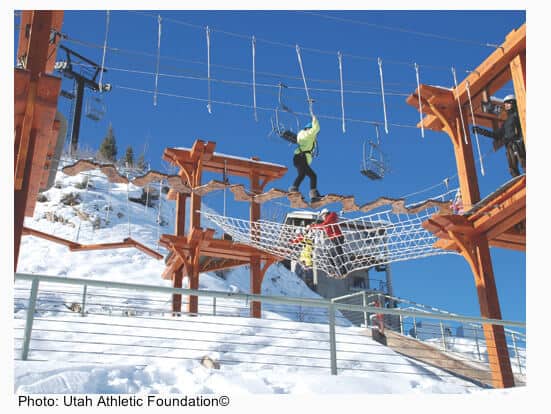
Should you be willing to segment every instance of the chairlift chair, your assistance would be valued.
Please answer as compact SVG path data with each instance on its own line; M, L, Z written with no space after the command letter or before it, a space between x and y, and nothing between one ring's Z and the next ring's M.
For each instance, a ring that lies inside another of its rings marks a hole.
M91 119L95 121L99 121L105 114L106 110L105 105L100 98L96 97L92 97L87 99L85 111L86 111L86 116Z
M361 168L360 170L361 174L373 180L377 180L382 179L389 169L388 163L385 155L380 148L380 138L378 125L376 125L376 133L377 139L374 143L372 139L368 142L369 146L369 156L366 152L366 141L363 145L363 158Z

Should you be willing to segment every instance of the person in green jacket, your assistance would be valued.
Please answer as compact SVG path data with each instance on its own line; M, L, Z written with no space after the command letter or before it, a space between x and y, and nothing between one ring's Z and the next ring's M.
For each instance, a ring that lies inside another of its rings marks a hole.
M293 163L297 170L297 176L293 184L289 189L289 192L295 192L299 191L299 186L307 175L310 180L310 193L309 193L311 202L318 201L321 197L317 189L317 176L310 166L312 159L312 153L315 147L317 136L320 130L319 122L314 114L312 116L312 121L306 125L297 135L297 142L298 148L294 151Z

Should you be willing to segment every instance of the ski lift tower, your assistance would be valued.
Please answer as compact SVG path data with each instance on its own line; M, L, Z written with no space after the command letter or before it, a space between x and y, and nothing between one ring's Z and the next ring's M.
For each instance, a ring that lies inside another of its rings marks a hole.
M67 78L72 79L76 82L75 107L72 120L70 153L73 154L77 151L82 111L85 87L95 91L111 91L111 85L107 83L100 86L96 80L101 71L106 72L106 69L62 44L59 48L66 52L66 61L55 62L55 69L63 74ZM99 120L105 111L105 107L96 108L93 102L87 106L87 116L94 120ZM73 65L75 59L85 63L89 68L92 76L88 77L74 70Z

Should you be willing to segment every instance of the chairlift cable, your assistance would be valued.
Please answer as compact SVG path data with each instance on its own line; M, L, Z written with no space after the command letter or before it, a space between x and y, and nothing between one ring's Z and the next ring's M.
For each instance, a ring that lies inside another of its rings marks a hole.
M162 23L162 19L160 15L158 15L158 26L157 59L156 65L155 82L155 92L153 96L153 105L157 107L157 93L158 83L159 73L160 59L161 37Z
M208 87L208 100L207 107L209 114L212 114L211 92L211 77L210 46L210 30L209 26L206 26L206 30L207 52L207 65Z
M451 69L453 76L454 84L455 88L454 90L456 98L458 105L463 133L464 139L465 144L468 145L468 140L467 138L466 131L463 114L458 92L458 86L455 69L452 65Z
M110 16L110 12L108 9L106 12L106 23L105 36L103 50L102 60L98 85L99 85L99 92L102 93L103 91L103 82L102 84L103 77L103 73L105 69L105 62L107 46L108 34L109 30Z
M425 136L424 131L423 116L421 99L421 87L420 83L419 66L417 63L414 63L414 66L416 74L416 79L417 85L418 95L419 115L420 117L421 135L423 139Z
M385 127L385 131L388 135L388 126L387 115L386 104L384 88L383 70L382 67L382 60L379 56L378 61L380 79L381 93L383 106L384 122Z
M485 172L481 153L479 139L477 130L475 117L473 107L470 90L470 85L468 79L466 82L466 89L468 97L471 115L473 126L477 147L477 149L479 157L479 161L481 169L481 172L482 176L485 176Z
M342 59L342 53L339 51L337 55L338 57L339 68L340 82L341 107L342 117L342 130L344 134L346 131L345 119L344 102L344 91L343 80Z

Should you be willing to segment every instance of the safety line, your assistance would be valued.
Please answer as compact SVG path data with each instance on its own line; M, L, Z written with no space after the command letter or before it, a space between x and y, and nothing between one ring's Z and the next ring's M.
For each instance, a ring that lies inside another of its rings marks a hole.
M155 76L155 92L153 96L153 105L157 107L157 93L159 73L160 59L161 37L162 23L162 19L160 15L158 15L158 32L157 53L156 73Z
M344 89L343 80L342 59L342 53L339 51L337 55L338 57L339 68L340 82L341 107L342 117L342 130L344 134L346 131L345 119L344 100Z
M458 86L455 69L452 65L451 69L453 76L454 83L455 87L454 91L458 105L463 133L464 139L465 144L468 145L468 141L466 133L466 131L463 114L460 100L458 92Z
M208 100L207 107L209 114L212 114L211 93L211 67L210 56L211 58L210 49L210 30L209 26L206 26L206 30L207 50L207 59L208 93Z
M381 93L382 99L383 108L384 120L385 131L388 135L389 130L388 129L387 113L385 96L384 87L383 71L382 66L382 59L378 57L378 62L380 78Z
M481 154L479 139L479 138L476 127L476 122L473 107L470 90L470 85L468 79L466 82L466 89L468 97L471 115L473 126L475 128L473 128L476 140L477 148L479 157L479 161L481 169L481 175L485 177L485 172Z
M296 51L299 64L301 73L308 102L310 115L313 116L312 100L311 100L304 72L302 60L301 55L301 50L299 45L297 43L296 47Z
M106 12L106 25L104 42L102 58L99 81L98 83L99 87L99 92L102 93L103 91L103 82L102 84L103 77L103 73L105 69L106 50L107 46L108 34L109 30L110 16L110 12L108 9Z
M421 87L420 83L419 66L417 63L414 63L414 66L416 74L416 78L418 94L419 115L420 117L421 135L423 138L425 137L424 130L423 116L421 99Z

